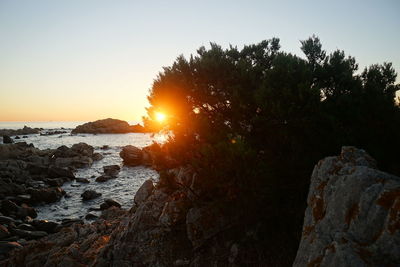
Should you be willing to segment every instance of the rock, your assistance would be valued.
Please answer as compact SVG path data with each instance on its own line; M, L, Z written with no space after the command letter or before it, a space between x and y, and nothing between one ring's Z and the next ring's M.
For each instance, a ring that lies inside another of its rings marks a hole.
M28 224L24 224L26 223L18 225L17 229L30 231L34 231L36 230L32 225Z
M15 136L15 139L20 139L20 137L19 136Z
M83 156L87 156L91 157L92 156L94 152L94 148L91 146L85 143L81 142L82 143L74 144L71 148L71 150Z
M142 126L138 125L131 126L125 121L115 119L107 118L109 119L98 120L93 122L89 122L82 125L77 126L76 128L72 130L72 134L81 133L91 133L93 134L98 133L119 133L140 132L144 132L144 128Z
M84 178L75 178L76 182L83 183L90 183L90 181L88 179Z
M66 131L54 130L56 131L48 131L40 133L40 136L47 136L59 134L64 134L68 132Z
M52 233L56 232L56 230L59 225L60 224L52 221L42 220L34 220L32 223L32 224L37 230L44 231L48 233Z
M154 189L153 181L149 179L145 181L136 193L134 198L134 202L138 205L145 201L152 193Z
M159 218L159 221L164 225L170 227L174 225L183 221L185 221L187 212L190 205L190 203L187 198L185 193L177 191L172 197L172 200L165 203L164 207Z
M48 235L46 232L42 231L30 231L18 229L12 229L12 232L13 234L23 238L29 239L38 239L44 237Z
M400 178L377 170L375 161L363 150L352 147L343 147L340 156L326 158L320 161L313 170L304 221L302 236L298 252L293 266L394 266L399 264L400 260Z
M56 158L54 163L55 163L56 166L61 167L65 167L82 168L89 167L92 165L93 161L93 159L87 156L75 156L77 157L65 158Z
M120 153L120 157L123 159L123 163L126 165L131 166L137 166L142 164L142 150L136 147L131 145L128 145L123 147Z
M19 206L12 201L6 199L1 201L1 212L8 215L13 214L17 212L19 208Z
M65 177L73 179L75 178L75 176L72 171L68 170L68 169L55 166L50 166L48 169L48 177L53 178Z
M108 145L104 145L99 149L106 150L110 149L110 147Z
M19 243L15 242L6 242L0 241L0 254L6 254L15 249L21 249L22 247Z
M52 179L45 179L46 184L47 184L54 187L61 187L64 183L64 179L60 178L54 178Z
M105 210L111 207L111 206L106 203L102 203L101 205L100 203L100 210Z
M0 129L0 135L6 135L10 136L19 135L25 135L24 138L28 137L26 136L27 134L36 134L40 132L40 129L38 128L32 128L25 126L21 129L16 129L18 130L12 129Z
M201 246L208 240L217 234L227 229L229 222L226 218L226 216L222 216L222 210L218 208L218 205L208 205L210 206L195 207L191 208L188 212L186 216L186 221L187 233L188 237L192 244L195 249Z
M97 182L105 182L111 179L116 178L111 176L106 175L102 175L98 177L94 180Z
M91 213L88 213L85 217L86 220L94 220L98 218L98 216Z
M98 161L104 158L104 156L102 154L98 153L93 153L92 159L95 161Z
M9 144L13 143L13 140L7 135L3 135L3 143L5 144Z
M65 192L62 188L58 187L49 187L51 188L31 189L27 190L27 191L31 196L32 201L35 203L43 202L47 203L51 203L59 201L65 193Z
M0 240L4 240L2 239L9 237L10 235L10 234L7 228L4 226L0 224Z
M108 165L110 166L105 166L104 165L103 170L105 174L105 175L112 176L117 176L120 170L120 167L117 165Z
M112 199L105 199L104 203L101 204L100 207L101 210L104 210L114 206L114 207L121 208L121 205L116 201Z
M27 205L23 203L18 209L16 214L18 217L24 219L22 218L28 217L28 216L32 218L36 218L37 216L36 210L34 208L30 207Z
M73 224L84 224L84 221L83 220L74 218L69 218L71 219L63 219L62 222L61 226L63 227L67 227L72 225Z
M102 194L97 192L93 190L86 190L85 192L81 194L82 199L85 201L93 199L98 197L102 195Z

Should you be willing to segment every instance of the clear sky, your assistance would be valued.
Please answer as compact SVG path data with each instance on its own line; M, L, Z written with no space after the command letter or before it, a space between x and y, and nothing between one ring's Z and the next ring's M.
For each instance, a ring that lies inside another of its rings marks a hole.
M283 50L301 55L300 42L313 34L319 36L326 50L340 49L357 58L361 68L374 63L393 62L395 69L400 73L400 0L328 1L321 0L309 1L233 1L203 1L135 1L67 0L61 1L23 0L0 0L0 121L36 121L93 120L110 117L139 122L148 104L146 97L154 79L163 66L171 65L175 58L181 54L188 56L200 46L215 42L225 47L231 44L240 46L279 36Z

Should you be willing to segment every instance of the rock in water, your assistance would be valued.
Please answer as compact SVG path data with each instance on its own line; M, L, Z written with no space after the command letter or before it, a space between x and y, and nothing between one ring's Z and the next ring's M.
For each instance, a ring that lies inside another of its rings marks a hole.
M81 194L81 196L84 201L93 199L98 197L102 195L102 194L97 192L93 190L86 190L85 192Z
M126 165L133 166L137 166L142 164L142 150L136 147L131 145L126 145L128 146L123 147L121 152L120 153L120 157L123 159L123 163Z
M83 183L90 183L90 181L88 179L84 178L76 178L76 180L75 178L76 182Z
M73 134L78 133L119 133L140 132L144 132L144 128L140 125L136 125L132 126L130 125L125 121L115 119L107 118L109 119L98 120L93 122L89 122L82 125L77 126L72 132Z
M5 135L3 137L3 143L5 144L9 144L13 143L13 140L9 137L11 136Z
M400 262L400 178L377 170L375 162L365 151L351 147L343 147L339 157L329 157L322 160L315 166L311 179L311 183L307 201L308 205L306 210L301 241L294 264L294 266L397 266Z
M108 166L104 166L103 168L105 175L112 176L117 176L120 170L120 167L117 165L110 165Z

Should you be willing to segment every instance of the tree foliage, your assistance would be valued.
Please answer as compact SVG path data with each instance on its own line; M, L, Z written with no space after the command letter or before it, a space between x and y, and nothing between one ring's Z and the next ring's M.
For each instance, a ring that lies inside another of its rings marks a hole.
M269 225L271 216L280 223L274 226L288 233L289 237L281 242L291 243L294 254L297 248L297 241L300 235L309 180L313 166L322 157L337 154L343 145L353 145L366 150L375 158L382 169L400 175L399 155L400 147L400 110L395 101L395 94L400 88L395 82L397 74L390 63L376 64L368 67L359 73L356 60L339 49L328 54L317 37L313 36L301 42L301 49L305 55L305 59L280 50L279 39L275 38L241 48L230 46L227 50L212 42L209 49L202 47L188 59L180 55L170 67L165 67L155 80L148 98L151 105L148 111L147 124L158 125L154 120L154 111L161 111L167 114L168 119L164 127L173 133L173 137L166 145L171 156L180 164L191 164L201 176L209 194L205 198L236 199L244 205L250 204L255 209L244 209Z

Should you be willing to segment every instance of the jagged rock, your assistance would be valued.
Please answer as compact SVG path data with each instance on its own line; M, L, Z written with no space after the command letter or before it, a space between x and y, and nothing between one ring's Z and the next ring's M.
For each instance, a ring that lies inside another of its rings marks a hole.
M143 127L139 125L135 125L131 126L125 121L115 119L107 118L109 119L98 120L93 122L89 122L78 126L74 129L72 131L73 134L80 133L119 133L140 132L144 132L144 128Z
M307 201L308 206L305 213L302 237L295 261L293 266L397 266L400 262L400 178L377 170L375 161L363 150L352 147L343 147L341 154L337 157L329 157L322 160L316 165L312 174L310 188Z
M117 165L110 165L108 166L104 166L103 169L105 175L112 176L117 176L120 170L120 167Z
M120 157L123 159L123 163L126 165L131 166L137 166L142 164L143 163L142 158L142 150L136 147L131 145L128 145L123 147L120 153Z
M86 190L85 192L81 194L82 199L85 201L93 199L98 197L102 195L102 194L97 192L93 190Z
M145 181L136 193L134 198L134 202L139 205L140 204L143 202L150 196L154 189L153 181L149 179Z
M14 142L11 137L7 135L3 135L3 143L6 144L10 144Z

